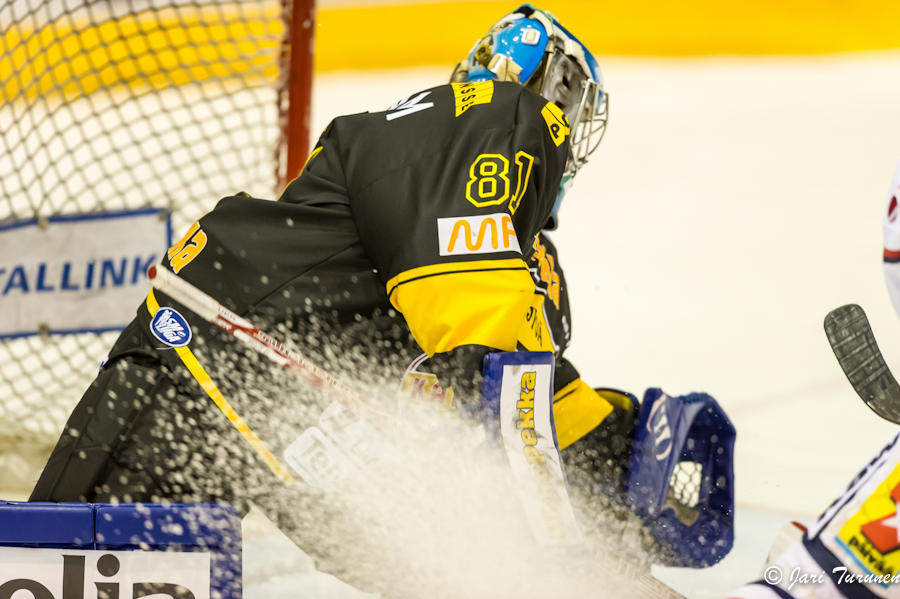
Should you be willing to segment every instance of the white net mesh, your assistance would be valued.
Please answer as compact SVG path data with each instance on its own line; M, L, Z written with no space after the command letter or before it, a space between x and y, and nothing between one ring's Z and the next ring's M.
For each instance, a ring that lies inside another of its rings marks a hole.
M157 207L171 214L175 238L221 198L243 190L260 197L272 197L284 160L278 153L284 98L280 76L284 25L281 1L199 2L165 0L0 0L0 224L64 214ZM59 434L67 416L94 376L118 333L65 335L48 334L0 340L0 487L29 489Z
M675 499L683 505L692 508L696 507L699 502L699 496L702 484L703 470L702 464L695 462L687 461L683 461L676 464L670 483L671 493Z

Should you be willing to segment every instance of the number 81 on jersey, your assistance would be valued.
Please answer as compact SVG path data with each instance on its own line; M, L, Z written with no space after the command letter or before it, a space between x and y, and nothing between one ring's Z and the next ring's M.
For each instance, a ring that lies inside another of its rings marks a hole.
M469 170L470 177L466 187L466 197L468 201L477 207L483 207L501 205L510 198L510 181L508 176L510 165L508 159L501 154L480 154L472 164ZM523 151L518 151L515 156L515 162L518 167L516 187L509 205L510 214L514 214L527 189L534 160L533 156Z

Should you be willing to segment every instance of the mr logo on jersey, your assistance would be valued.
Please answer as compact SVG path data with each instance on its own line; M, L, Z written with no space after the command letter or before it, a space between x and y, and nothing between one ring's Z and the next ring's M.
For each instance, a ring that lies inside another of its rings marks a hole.
M512 252L522 254L510 215L503 213L496 213L487 215L455 218L437 218L440 256Z
M150 324L150 329L153 335L162 342L173 347L181 347L186 346L190 343L192 336L190 327L186 320L182 315L172 308L164 307L157 311Z

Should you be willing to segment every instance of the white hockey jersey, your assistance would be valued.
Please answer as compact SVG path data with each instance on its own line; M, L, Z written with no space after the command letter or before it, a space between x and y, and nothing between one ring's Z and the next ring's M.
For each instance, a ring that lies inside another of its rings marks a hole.
M884 213L883 222L883 239L884 247L883 268L889 294L895 310L900 316L900 163L896 169L888 196L887 208Z
M729 595L729 599L900 599L900 490L900 435L898 435L863 469L840 496L807 531L802 541L791 546L763 573L763 580L741 588Z

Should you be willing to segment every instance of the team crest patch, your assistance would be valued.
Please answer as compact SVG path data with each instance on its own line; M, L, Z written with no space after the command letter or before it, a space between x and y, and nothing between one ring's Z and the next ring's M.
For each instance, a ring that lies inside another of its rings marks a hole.
M192 335L190 327L186 320L182 315L172 308L165 307L158 310L154 316L150 324L150 329L153 335L162 342L173 347L182 347L187 345L191 342Z

